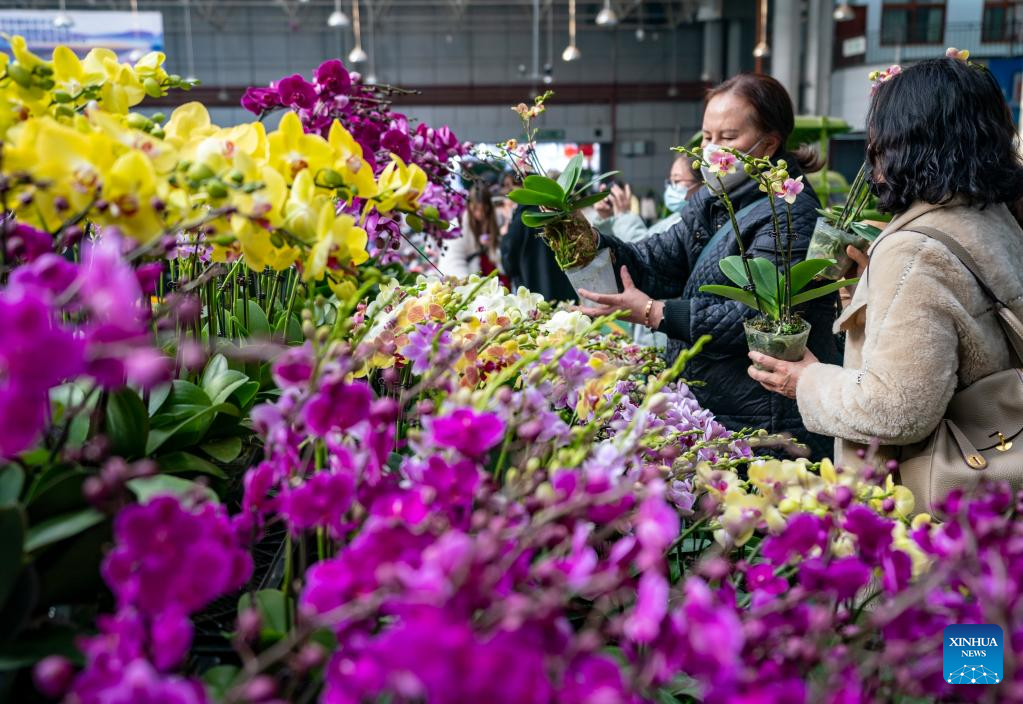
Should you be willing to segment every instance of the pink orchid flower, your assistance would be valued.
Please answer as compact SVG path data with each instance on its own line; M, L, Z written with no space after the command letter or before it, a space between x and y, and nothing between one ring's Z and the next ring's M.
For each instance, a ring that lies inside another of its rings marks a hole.
M803 177L799 176L797 179L789 178L785 179L782 183L776 185L776 196L783 200L789 204L793 204L798 196L804 189Z
M719 175L727 175L735 172L737 159L733 154L723 151L714 151L708 158L709 169L711 173Z

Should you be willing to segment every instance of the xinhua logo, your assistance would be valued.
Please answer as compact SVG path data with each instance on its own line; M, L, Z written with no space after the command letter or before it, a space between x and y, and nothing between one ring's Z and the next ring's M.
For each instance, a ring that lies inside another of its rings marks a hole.
M950 625L943 630L943 667L946 681L952 684L996 684L1002 681L1003 669L1003 633L1000 626L991 624L976 624L972 625Z

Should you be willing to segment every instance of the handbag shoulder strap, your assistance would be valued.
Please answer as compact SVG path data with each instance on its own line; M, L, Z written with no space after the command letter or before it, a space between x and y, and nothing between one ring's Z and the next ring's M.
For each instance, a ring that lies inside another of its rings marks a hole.
M692 267L692 271L695 271L699 265L721 240L728 236L733 230L732 223L732 219L728 218L711 239L706 243L696 261ZM766 199L758 198L757 199L743 207L735 213L735 221L741 225L744 216Z
M1023 365L1023 324L998 296L987 283L979 266L969 252L957 240L941 230L926 226L915 226L906 230L916 232L932 238L942 243L952 254L958 258L974 277L985 295L994 302L1001 326L1017 358L1017 362Z

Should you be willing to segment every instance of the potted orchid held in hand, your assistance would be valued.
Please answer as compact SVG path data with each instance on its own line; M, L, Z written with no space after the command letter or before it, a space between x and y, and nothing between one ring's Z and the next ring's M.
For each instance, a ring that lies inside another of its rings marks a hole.
M851 269L852 261L847 251L847 247L851 246L864 251L880 232L878 228L859 220L870 199L869 181L866 177L867 164L863 164L858 172L851 186L845 204L817 210L821 217L817 220L807 253L807 259L833 259L836 263L822 271L819 276L831 280L839 280Z
M566 274L576 291L586 290L598 293L619 293L609 250L598 250L596 235L581 211L607 197L609 191L593 192L597 184L619 172L609 172L583 181L583 154L578 154L571 159L565 169L556 179L541 175L546 172L539 161L535 147L536 130L531 122L546 110L545 102L554 92L548 91L534 99L533 107L522 103L512 108L523 122L525 142L521 145L514 139L497 146L519 175L523 185L507 195L516 204L540 207L540 212L523 213L522 221L527 227L542 228L541 237L554 254L557 264Z
M696 168L705 167L715 180L705 179L705 183L726 208L741 254L722 259L719 264L722 271L736 286L708 285L699 287L701 292L717 295L737 301L757 311L759 315L743 323L750 350L786 361L798 361L804 357L811 325L795 312L799 306L856 283L857 279L846 279L811 288L810 284L826 269L836 263L834 259L816 258L793 262L793 230L792 205L804 188L802 177L790 178L786 161L755 157L725 147L705 155L704 150L679 147L675 149L692 157ZM774 260L752 256L745 248L733 205L723 185L722 178L735 172L741 166L768 196L772 217L774 240ZM783 213L779 211L779 202L784 204Z

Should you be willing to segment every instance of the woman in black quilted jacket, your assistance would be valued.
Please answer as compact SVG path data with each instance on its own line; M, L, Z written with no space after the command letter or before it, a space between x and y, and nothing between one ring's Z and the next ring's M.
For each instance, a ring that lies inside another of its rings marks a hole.
M729 221L723 204L704 186L684 212L682 220L670 230L632 245L608 236L600 236L602 246L610 248L621 271L623 293L612 295L585 293L586 297L602 305L583 310L593 316L621 309L628 310L627 320L648 326L669 336L668 357L673 360L680 350L706 334L713 338L685 370L686 378L706 383L692 389L698 400L730 429L764 428L773 433L788 433L809 447L812 457L824 457L832 451L832 440L805 430L795 401L767 391L748 376L749 358L742 322L756 313L737 302L698 292L706 284L732 284L719 269L719 261L740 251L731 231L707 248L708 241ZM703 119L703 146L724 146L762 157L785 158L792 178L819 167L812 152L789 154L784 149L794 125L792 102L784 87L770 76L741 73L708 92ZM774 260L774 236L769 202L753 180L738 170L726 187L737 214L743 242L750 255ZM840 364L842 356L831 328L836 315L837 295L807 303L799 313L812 325L808 347L820 361ZM793 203L793 261L803 260L817 216L818 199L808 185Z

